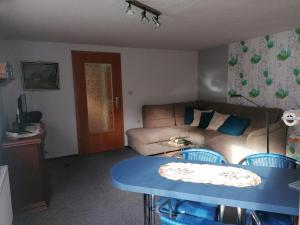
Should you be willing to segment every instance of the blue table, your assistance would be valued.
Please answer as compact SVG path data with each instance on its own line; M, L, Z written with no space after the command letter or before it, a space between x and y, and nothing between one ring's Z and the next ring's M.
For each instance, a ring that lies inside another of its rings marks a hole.
M294 189L299 193L300 193L300 184L300 180L298 180L294 182L289 184L290 187ZM300 225L300 217L298 217L298 225ZM299 195L299 208L300 206L300 194ZM299 209L299 215L300 213L300 207Z
M219 185L203 184L169 180L159 175L158 170L161 165L171 162L189 162L186 160L174 158L160 157L140 156L121 161L112 167L111 174L112 184L117 188L126 191L140 193L144 193L144 217L145 225L150 225L154 219L154 195L188 200L206 203L210 203L235 207L266 211L291 215L298 216L298 193L294 190L290 188L288 184L296 180L300 180L300 171L298 170L235 165L227 164L230 166L234 166L247 169L257 174L262 178L262 182L259 186L243 188L232 187ZM196 163L194 160L190 162Z

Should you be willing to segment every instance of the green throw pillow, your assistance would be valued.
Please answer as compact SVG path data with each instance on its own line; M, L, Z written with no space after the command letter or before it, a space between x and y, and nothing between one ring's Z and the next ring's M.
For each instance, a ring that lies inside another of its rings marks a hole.
M247 118L240 117L231 115L231 116L227 118L227 119L223 124L223 125L219 127L218 131L225 134L235 136L239 136L243 134L244 132L249 126L251 122L251 120Z
M201 113L201 117L199 125L199 129L200 128L206 129L208 126L214 114L214 111L210 112L203 112Z
M187 125L191 124L193 122L194 116L194 108L190 106L187 106L185 109L184 120L184 124Z

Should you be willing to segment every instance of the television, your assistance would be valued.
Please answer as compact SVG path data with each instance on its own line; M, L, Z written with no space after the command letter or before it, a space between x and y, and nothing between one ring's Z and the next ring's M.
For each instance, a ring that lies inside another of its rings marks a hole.
M25 94L21 94L17 99L17 116L16 123L13 123L13 128L8 130L8 132L13 133L23 134L26 133L31 133L33 132L30 127L34 126L35 123L40 123L40 122L42 118L42 113L39 111L32 111L28 112L27 109L27 105L26 96Z
M18 117L18 127L20 130L24 129L25 125L27 122L27 109L26 96L25 94L21 94L18 98L17 101L18 109L17 113Z

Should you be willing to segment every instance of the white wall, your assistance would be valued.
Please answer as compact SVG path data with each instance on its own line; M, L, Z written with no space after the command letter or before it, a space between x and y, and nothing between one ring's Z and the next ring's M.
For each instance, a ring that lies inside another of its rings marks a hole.
M19 83L18 81L12 81L8 83L0 83L0 141L2 140L3 134L7 128L9 124L9 122L11 122L15 119L17 104L16 100L19 93L20 88ZM0 40L0 62L8 62L13 65L14 68L19 66L15 56L16 55L13 47L12 42L7 41L5 42L1 42Z
M43 120L46 126L47 132L46 145L47 157L52 158L66 155L77 154L77 139L72 71L71 50L97 51L108 52L117 52L121 53L123 91L124 111L124 122L125 130L136 127L142 127L141 106L145 104L155 104L186 101L197 99L197 51L174 51L168 50L144 49L86 45L59 43L31 42L19 41L12 42L0 41L3 44L11 44L16 50L17 61L45 61L58 62L60 71L60 90L27 92L28 99L27 99L29 110L39 110L43 112ZM19 66L17 73L20 80L21 71Z
M198 60L198 98L201 100L206 100L220 102L226 102L227 98L227 91L228 69L228 46L227 45L208 49L199 51Z

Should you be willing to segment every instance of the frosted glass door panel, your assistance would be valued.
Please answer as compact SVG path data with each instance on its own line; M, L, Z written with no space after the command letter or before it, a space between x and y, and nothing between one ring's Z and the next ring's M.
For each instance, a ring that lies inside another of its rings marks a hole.
M85 74L87 103L88 115L88 119L89 133L92 134L107 132L114 130L113 101L112 74L112 69L111 64L91 63L85 63Z

